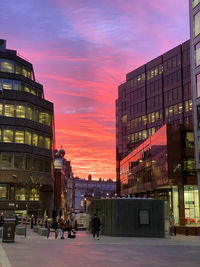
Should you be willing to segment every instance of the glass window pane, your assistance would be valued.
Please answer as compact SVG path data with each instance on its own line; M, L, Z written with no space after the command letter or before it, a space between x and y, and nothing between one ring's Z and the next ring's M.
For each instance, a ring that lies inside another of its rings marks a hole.
M196 94L197 98L200 97L200 75L199 73L196 77Z
M32 120L33 118L33 109L31 107L27 107L26 110L26 118Z
M194 8L200 1L200 0L193 0L192 3L192 7Z
M13 141L13 130L8 129L4 129L3 132L3 142L12 143Z
M29 86L27 85L24 86L24 91L28 92L29 94L31 90Z
M197 67L200 63L200 43L198 43L195 47L195 63Z
M13 81L14 83L14 90L20 91L21 89L21 82L19 81L15 81L17 80Z
M33 113L33 120L38 122L38 110L35 109Z
M14 113L15 109L14 105L5 104L4 116L13 117L14 117Z
M5 185L0 185L0 200L6 200L7 198L7 186Z
M200 32L200 12L198 12L194 17L194 36L196 37Z
M32 157L28 155L26 155L26 169L28 170L32 170Z
M24 143L24 131L17 131L16 129L15 134L15 143Z
M44 137L43 136L39 136L39 147L44 148Z
M1 158L0 163L1 169L8 169L12 167L12 154L10 153L1 153Z
M13 62L8 60L2 59L0 63L1 63L0 66L0 70L4 72L8 72L13 73L14 71L14 64Z
M25 164L24 155L22 154L15 154L14 157L14 168L19 169L24 169Z
M36 91L33 89L31 89L31 94L36 95Z
M45 137L45 148L47 149L51 149L51 143L50 139L51 138Z
M2 88L6 90L12 90L13 85L13 81L8 79L3 79L2 82Z
M2 140L2 131L0 127L0 143Z
M3 105L4 104L0 103L0 115L3 115Z
M34 146L38 146L38 135L34 133L32 139L32 145Z
M32 201L39 201L39 190L35 188L32 188L30 191L29 200Z
M27 132L26 130L25 135L25 142L27 145L31 145L31 132Z
M47 172L51 172L51 161L47 160L45 162L45 167L44 171Z
M25 68L22 68L22 75L26 77L28 76L27 71Z
M186 147L193 148L194 148L194 136L193 132L186 132Z
M15 73L17 74L21 74L21 66L17 64L16 66L16 70Z
M17 105L16 108L16 117L21 118L25 118L25 106L19 105Z

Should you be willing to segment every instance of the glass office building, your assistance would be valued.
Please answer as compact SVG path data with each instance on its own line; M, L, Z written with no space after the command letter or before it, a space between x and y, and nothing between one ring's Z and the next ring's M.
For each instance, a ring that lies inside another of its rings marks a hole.
M174 215L175 223L179 225L191 224L200 225L199 208L198 191L196 177L194 157L194 142L192 130L179 124L165 124L149 138L136 148L126 157L120 162L121 193L124 195L130 195L134 197L147 197L157 199L164 199L169 201L170 213Z
M16 51L7 49L5 40L0 40L0 210L13 209L23 214L27 212L31 214L42 214L45 210L50 212L52 208L53 187L52 176L52 156L54 123L53 118L53 104L44 99L43 86L36 81L32 64L18 55Z

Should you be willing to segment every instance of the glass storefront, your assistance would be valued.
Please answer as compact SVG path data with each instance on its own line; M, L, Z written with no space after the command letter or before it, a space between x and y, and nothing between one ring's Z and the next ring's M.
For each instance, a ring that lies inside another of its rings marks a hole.
M199 202L198 191L198 187L196 186L191 186L185 185L184 188L184 196L185 214L185 221L187 225L200 225L199 208Z

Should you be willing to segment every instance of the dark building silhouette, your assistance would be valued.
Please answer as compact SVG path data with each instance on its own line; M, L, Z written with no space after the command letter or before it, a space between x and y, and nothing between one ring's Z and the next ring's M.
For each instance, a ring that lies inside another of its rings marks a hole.
M36 81L34 71L32 64L18 55L16 51L7 49L5 40L0 40L0 210L13 209L22 214L26 213L26 210L30 214L42 215L46 210L50 213L52 209L53 197L52 164L53 131L54 127L53 114L53 104L44 99L43 86Z
M198 193L194 159L194 142L192 118L192 104L191 89L190 66L190 41L185 42L126 75L126 82L120 85L118 89L118 98L116 102L116 139L117 181L117 193L141 197L149 197L169 200L171 211L176 213L176 223L184 225L187 220L193 219L196 224L199 219L199 203L196 197ZM155 145L159 141L157 131L166 124L171 125L171 133L176 142L170 141L169 130L167 130L166 141L166 154L171 153L171 158L166 158L163 164L164 157L158 152L163 150L160 145L142 153L143 147L149 142L156 138ZM137 160L130 158L132 154L137 155ZM153 155L157 157L156 162L156 168L153 159ZM149 152L149 158L147 163L146 158ZM167 168L166 172L162 169ZM173 142L174 146L170 146Z

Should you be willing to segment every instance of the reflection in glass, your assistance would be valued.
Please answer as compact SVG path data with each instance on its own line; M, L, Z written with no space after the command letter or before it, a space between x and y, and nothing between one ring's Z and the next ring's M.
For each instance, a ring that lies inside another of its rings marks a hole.
M200 32L200 12L198 12L194 17L194 37L196 37Z
M10 153L1 153L0 162L1 169L10 169L12 166L12 154Z
M14 168L19 169L24 169L25 165L24 156L23 154L15 154L14 157Z

